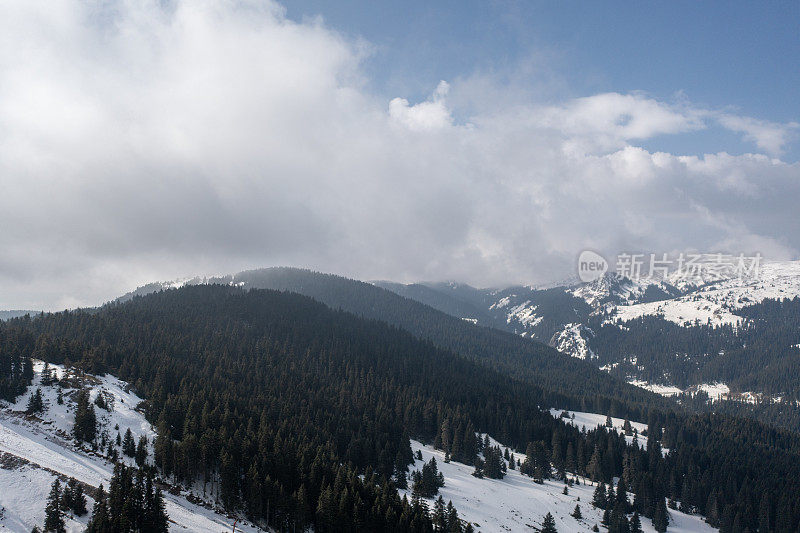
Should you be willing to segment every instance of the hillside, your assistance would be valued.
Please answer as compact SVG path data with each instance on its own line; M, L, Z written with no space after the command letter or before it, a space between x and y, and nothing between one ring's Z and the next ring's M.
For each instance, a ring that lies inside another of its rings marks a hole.
M514 450L525 450L531 476L554 477L574 468L577 474L608 482L623 475L636 498L635 508L648 519L662 513L666 497L681 502L682 507L726 528L736 521L754 529L760 519L746 510L761 507L776 524L796 526L800 517L791 503L800 491L800 437L749 421L712 415L691 416L649 410L646 449L633 445L631 437L603 427L582 431L569 420L555 418L543 407L560 408L559 396L423 341L398 328L333 309L297 294L204 284L164 291L88 312L79 311L11 321L0 325L0 369L16 368L26 353L59 365L67 361L90 374L107 372L130 383L147 402L143 407L147 421L157 427L153 464L165 479L188 487L218 483L219 502L227 512L245 513L257 523L287 529L303 524L326 530L426 530L432 518L419 503L402 499L397 491L418 482L406 474L413 460L409 437L447 453L454 462L476 466L487 452L474 434L487 433Z
M27 533L35 526L43 527L46 502L53 481L57 478L64 484L72 478L82 483L87 497L87 510L92 511L96 489L102 484L109 489L114 464L103 451L79 444L71 436L75 410L75 398L79 387L89 389L92 402L102 394L108 409L97 408L98 428L103 440L112 442L118 433L124 435L129 428L135 440L145 436L150 444L148 454L152 464L152 444L155 439L155 430L138 409L143 400L131 391L128 384L112 376L96 376L69 371L60 365L49 365L48 369L59 380L58 384L46 385L42 383L43 362L36 361L33 381L26 392L14 403L0 401L0 487L0 507L3 511L0 521L0 531ZM170 531L218 533L223 530L229 530L233 522L223 513L212 492L174 491L166 493L166 510L170 519ZM67 532L83 532L91 515L76 516L71 513L66 516ZM38 389L42 392L44 410L34 414L26 414L26 408L31 396ZM241 521L236 529L249 533L261 530ZM116 445L121 460L130 465L136 464L133 459L124 455L121 446ZM63 404L58 403L58 391L62 393Z
M453 289L447 284L430 284L427 290L441 293L443 298L457 299L466 294L472 302L484 301L482 311L491 315L477 322L542 341L575 358L588 360L595 366L632 384L670 396L683 395L682 403L697 409L736 413L800 430L800 375L797 371L800 338L797 327L798 308L791 300L800 294L800 262L769 262L762 265L758 277L713 277L697 283L689 283L674 275L663 281L631 280L611 273L591 282L546 289L519 286L501 290ZM386 286L401 293L402 287Z
M291 268L267 268L216 278L196 278L184 281L147 285L119 299L124 302L137 294L144 294L178 285L217 284L249 288L296 292L312 298L335 309L340 309L365 318L379 320L406 330L418 338L429 341L438 347L478 361L515 378L527 381L560 397L556 403L569 408L606 412L643 418L651 407L670 409L672 405L657 396L626 383L597 369L595 365L566 356L545 344L490 327L483 327L439 311L429 306L367 283L338 276ZM453 284L451 291L468 290Z

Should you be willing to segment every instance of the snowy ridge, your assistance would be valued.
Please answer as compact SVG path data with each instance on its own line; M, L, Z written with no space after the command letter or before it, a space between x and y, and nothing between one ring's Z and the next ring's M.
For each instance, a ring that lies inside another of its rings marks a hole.
M602 304L609 302L614 303L632 303L642 296L650 283L641 281L635 281L612 273L608 273L593 281L582 284L570 290L573 295L584 300L590 305L594 307L598 307Z
M148 437L150 460L155 432L137 407L142 401L126 383L110 375L99 377L88 375L78 376L58 365L48 365L63 380L63 404L57 403L57 387L42 385L41 381L44 364L38 360L34 365L34 382L14 404L0 401L0 488L0 505L6 510L0 522L0 531L29 532L36 524L41 528L44 523L44 511L51 484L57 475L74 478L93 489L102 483L107 489L115 466L97 452L75 442L70 434L74 419L75 401L78 379L89 389L91 401L101 393L110 406L110 411L95 407L98 423L98 434L106 433L108 439L115 439L118 427L122 435L129 427L136 440L142 435ZM231 529L232 520L213 511L213 502L208 502L205 507L187 501L188 492L183 490L179 496L165 490L164 494L171 531L220 533ZM25 414L27 402L38 386L41 390L46 410L33 416ZM80 517L66 516L67 532L83 532L91 514ZM263 530L240 522L236 530L251 533ZM87 508L91 511L94 502L87 493ZM120 458L130 465L134 460L121 454Z
M681 325L705 324L718 325L738 325L742 319L734 312L743 307L761 302L766 299L777 299L800 297L800 261L789 262L767 262L762 265L758 276L722 279L700 286L684 284L685 293L674 298L648 303L633 303L629 305L618 305L614 307L615 314L612 321L617 323L645 316L661 316L665 319Z
M531 305L530 299L516 306L511 307L507 316L507 322L510 323L515 321L525 326L535 326L540 323L543 317L536 315L537 305Z
M594 359L596 356L589 346L586 339L581 332L585 332L589 335L593 335L592 331L581 324L577 323L566 324L563 330L555 335L549 344L561 352L580 359Z

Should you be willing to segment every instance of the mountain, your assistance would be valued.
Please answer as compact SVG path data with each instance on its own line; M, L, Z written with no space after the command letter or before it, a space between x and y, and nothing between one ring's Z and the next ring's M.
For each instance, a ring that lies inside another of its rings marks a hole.
M317 530L430 531L437 517L434 499L437 491L464 503L464 518L488 521L487 514L477 516L474 502L496 488L516 503L522 493L533 503L520 517L545 509L567 522L563 509L572 502L552 494L551 489L578 475L608 482L621 477L636 496L614 506L614 520L627 519L633 509L658 522L669 516L665 498L671 499L701 526L699 516L705 516L712 526L757 528L764 515L781 530L793 530L800 522L800 512L793 504L800 492L800 436L751 421L712 414L695 415L649 409L645 427L631 424L629 435L604 425L592 428L585 420L604 420L603 414L572 413L559 415L562 396L497 370L389 324L331 308L302 295L234 286L202 285L166 290L96 309L14 319L0 324L0 381L26 379L26 358L33 357L72 369L77 376L104 376L110 391L117 379L126 381L142 401L137 407L151 430L153 468L165 483L196 491L206 489L227 513L282 530L312 526ZM504 447L526 461L504 483L518 487L519 493L494 483L502 477ZM426 470L412 455L417 450L451 461L440 479L431 461ZM101 430L83 445L104 457ZM472 469L487 485L463 485L464 472ZM492 331L452 318L469 331ZM534 346L528 339L499 332L503 337ZM421 498L403 499L408 484ZM416 303L423 319L438 316ZM34 375L24 393L30 399L32 385L42 384ZM310 283L320 277L289 277ZM501 507L489 500L482 510ZM561 356L586 368L589 363ZM686 522L673 513L674 525ZM600 514L587 508L589 520Z
M431 342L437 347L460 354L516 378L525 380L548 391L561 394L560 403L563 407L641 417L653 406L669 409L670 403L599 370L592 364L566 356L546 344L505 331L480 325L437 310L430 306L372 284L333 275L292 268L267 268L214 278L196 278L185 281L185 285L200 285L219 284L236 287L287 291L305 295L336 309L340 309L370 319L379 320L403 329L417 337ZM448 284L449 294L439 302L453 302L454 294L473 294L469 287ZM180 282L166 282L137 289L137 295L175 286ZM120 298L120 303L132 299L134 292ZM413 294L423 293L410 288Z
M28 315L34 316L40 313L40 311L22 310L6 310L4 311L0 311L0 321L23 316Z
M769 262L762 265L758 276L738 277L720 275L692 283L673 275L663 281L631 280L615 274L607 274L594 281L542 290L526 286L472 291L484 297L484 310L492 315L482 323L545 342L567 355L591 361L595 366L636 385L667 395L701 396L702 402L693 402L696 408L740 412L774 423L800 430L800 355L795 306L791 302L800 295L800 261L790 262ZM452 296L446 284L431 284L428 288Z

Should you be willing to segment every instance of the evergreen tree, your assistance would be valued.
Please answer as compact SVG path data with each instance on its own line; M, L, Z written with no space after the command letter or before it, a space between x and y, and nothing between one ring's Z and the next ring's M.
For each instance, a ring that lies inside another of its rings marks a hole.
M601 481L598 485L594 492L593 496L592 505L597 508L602 509L606 509L608 504L607 503L607 498L605 485Z
M78 393L74 424L73 429L73 435L78 441L89 442L93 442L95 438L97 421L94 407L89 401L89 393L88 389L83 389Z
M602 459L600 450L599 446L596 445L593 453L586 468L588 474L592 481L597 481L601 480L603 474L602 467Z
M630 533L641 533L643 532L640 518L638 512L634 511L634 513L630 521Z
M55 479L52 485L45 510L45 521L44 528L47 533L65 533L65 523L62 515L61 506L61 489L59 480Z
M37 387L34 393L32 393L27 405L27 413L32 414L37 413L43 411L44 407L41 389Z
M506 470L505 461L503 460L502 453L499 446L494 447L490 446L484 447L484 457L483 474L487 477L493 479L501 479L505 476Z
M141 468L145 465L148 453L147 449L148 441L146 436L142 435L139 439L135 452L135 461L137 465Z
M557 530L555 526L555 521L551 513L548 512L545 516L542 524L541 533L557 533Z
M53 384L53 376L52 371L49 365L49 363L45 362L41 375L41 384L44 386L49 386Z
M578 505L577 503L575 507L571 515L571 516L578 520L582 519L582 514L579 503Z
M92 515L87 526L87 533L105 533L110 530L110 523L108 506L107 501L107 496L101 483L95 496L95 503L92 511Z
M122 450L123 454L129 457L134 458L136 455L136 443L130 428L127 428L124 438L122 441Z
M61 506L62 511L70 510L75 515L80 517L86 514L87 512L86 506L87 502L83 492L83 486L75 479L72 477L62 491Z
M623 509L625 513L627 513L629 504L627 497L627 488L624 479L624 477L620 477L617 487L615 505L619 505Z
M439 472L435 457L432 457L430 461L422 466L421 471L416 471L412 473L413 485L412 491L416 495L425 498L435 496L440 488L444 486L444 476Z
M108 410L108 405L106 401L102 392L98 392L94 404L98 407L105 410Z
M667 529L669 518L667 507L664 498L662 497L657 500L652 520L653 526L659 533L664 533Z

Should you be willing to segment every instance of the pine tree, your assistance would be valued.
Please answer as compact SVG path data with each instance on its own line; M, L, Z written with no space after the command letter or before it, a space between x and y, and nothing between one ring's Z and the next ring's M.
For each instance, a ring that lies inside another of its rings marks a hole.
M660 497L657 502L652 520L654 528L660 533L664 533L667 529L669 518L667 507L664 498Z
M602 477L602 460L599 445L596 445L593 453L586 468L588 474L593 481L599 481Z
M436 501L434 505L433 519L433 523L435 531L441 532L446 531L447 527L447 518L444 501L441 494Z
M630 521L630 533L642 533L642 529L641 522L638 512L634 511L634 513Z
M61 533L65 533L65 524L61 510L61 489L59 480L57 478L53 483L49 494L45 511L46 518L44 528L46 532Z
M136 444L130 428L127 428L125 435L122 441L122 450L123 454L127 456L132 458L136 456Z
M41 389L37 387L34 393L32 393L27 405L27 413L32 414L40 412L44 409L44 407Z
M84 516L88 511L86 505L87 505L87 501L83 491L83 486L79 483L76 482L74 487L72 491L73 495L73 504L71 508L73 512L76 516Z
M110 529L109 511L107 501L107 496L101 483L95 496L95 503L92 511L92 515L87 526L86 533L104 533Z
M578 520L582 519L582 514L579 503L578 505L577 503L571 515L573 517Z
M93 442L95 438L97 421L94 407L89 401L89 392L87 388L79 392L77 402L73 432L74 437L79 441L88 442Z
M627 513L629 503L627 499L627 488L625 484L624 477L621 477L618 482L616 494L616 500L615 504L621 506L625 513Z
M461 533L462 529L461 524L456 508L453 506L452 501L448 501L447 510L447 533Z
M555 521L551 513L548 512L545 516L542 524L541 533L557 533L557 530L555 526Z
M139 439L135 452L135 461L137 465L141 468L145 465L148 453L147 449L148 441L146 436L142 435Z
M61 506L62 511L70 510L77 516L84 516L87 512L86 506L87 502L83 492L83 486L75 479L72 477L62 491Z
M45 362L41 375L41 384L45 386L50 386L53 382L53 378L52 371L50 367L48 362Z
M606 509L608 504L607 503L607 498L605 485L601 482L594 491L592 503L593 506L600 509Z
M166 510L166 506L163 494L160 488L156 486L152 499L152 503L147 509L147 515L149 518L150 527L146 530L156 533L167 533L169 520Z

